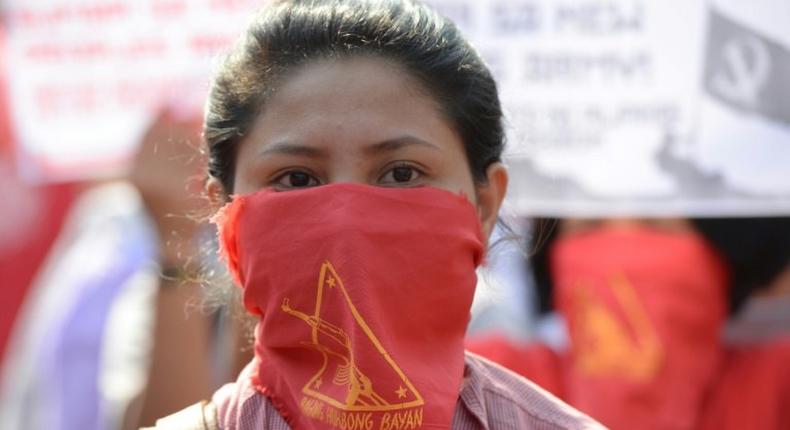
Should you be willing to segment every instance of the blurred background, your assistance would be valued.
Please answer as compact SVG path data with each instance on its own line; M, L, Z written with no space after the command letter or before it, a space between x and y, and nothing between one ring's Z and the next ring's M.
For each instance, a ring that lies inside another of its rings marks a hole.
M512 369L614 429L790 428L790 26L790 2L783 0L437 0L428 2L459 25L487 61L497 79L508 122L507 160L512 181L502 217L510 229L502 229L480 278L467 347ZM263 0L1 0L0 5L0 429L133 429L199 401L234 378L249 358L248 322L240 313L218 262L202 193L205 176L200 138L203 102L213 68Z

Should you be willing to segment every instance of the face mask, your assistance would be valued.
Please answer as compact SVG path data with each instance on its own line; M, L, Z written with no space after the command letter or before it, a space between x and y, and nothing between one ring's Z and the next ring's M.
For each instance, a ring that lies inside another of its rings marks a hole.
M697 234L662 232L648 228L617 230L605 228L558 240L550 254L558 310L567 320L571 342L571 360L566 379L567 401L612 428L694 428L706 391L714 376L723 351L719 339L727 308L725 269L714 251Z
M302 429L349 429L449 428L462 382L464 362L463 341L476 281L475 270L484 255L476 209L462 196L434 188L394 189L351 184L337 184L286 192L263 191L234 199L217 217L222 247L232 274L243 288L244 307L261 318L256 328L254 386L269 398L292 427Z

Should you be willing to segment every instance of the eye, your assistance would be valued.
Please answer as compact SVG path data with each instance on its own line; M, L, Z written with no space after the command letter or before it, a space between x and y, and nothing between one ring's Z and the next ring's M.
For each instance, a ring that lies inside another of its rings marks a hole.
M394 186L409 185L413 183L422 176L422 172L410 165L406 164L400 164L387 171L379 180L380 184L385 185Z
M296 189L316 186L320 184L319 180L312 175L303 171L294 170L286 172L278 177L274 181L274 186L281 189Z

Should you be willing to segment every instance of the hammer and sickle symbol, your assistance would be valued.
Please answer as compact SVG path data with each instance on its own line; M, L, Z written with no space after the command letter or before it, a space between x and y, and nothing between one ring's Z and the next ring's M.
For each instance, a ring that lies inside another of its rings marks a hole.
M758 96L769 78L772 66L770 54L762 41L753 36L744 36L729 40L722 48L722 56L725 63L712 80L713 89L721 96L732 101L754 107L758 101Z

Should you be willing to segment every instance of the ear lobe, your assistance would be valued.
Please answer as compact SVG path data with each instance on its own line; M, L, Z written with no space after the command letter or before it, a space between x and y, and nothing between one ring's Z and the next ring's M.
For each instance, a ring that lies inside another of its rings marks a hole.
M498 218L499 210L506 194L508 182L508 174L504 165L500 162L496 162L489 166L486 173L487 182L477 186L478 212L480 219L483 238L487 242L497 222Z
M228 201L228 196L229 196L221 182L216 178L212 176L206 181L205 188L205 192L211 207L215 212L224 206Z

